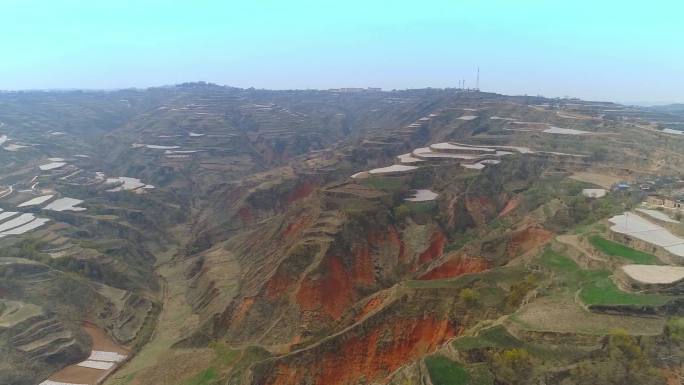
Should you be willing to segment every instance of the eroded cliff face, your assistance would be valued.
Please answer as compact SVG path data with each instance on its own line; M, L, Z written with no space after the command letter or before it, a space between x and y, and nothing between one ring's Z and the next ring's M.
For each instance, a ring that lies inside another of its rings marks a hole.
M353 321L351 325L311 344L300 346L288 353L259 362L251 368L251 376L243 383L277 385L315 384L326 385L376 384L388 383L404 368L413 368L409 374L419 372L416 362L426 355L434 352L475 324L483 317L496 318L503 314L510 285L521 278L525 271L521 269L511 274L513 281L504 281L478 275L470 276L466 279L431 283L411 281L395 285L360 301L350 311L347 317ZM467 306L458 294L466 286L484 293L482 300L487 302L488 306Z

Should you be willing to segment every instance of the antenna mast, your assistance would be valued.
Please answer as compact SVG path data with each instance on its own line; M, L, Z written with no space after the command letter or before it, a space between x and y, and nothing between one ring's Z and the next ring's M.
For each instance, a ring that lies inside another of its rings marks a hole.
M480 75L480 71L479 67L477 67L477 71L476 86L476 91L479 91L479 83Z

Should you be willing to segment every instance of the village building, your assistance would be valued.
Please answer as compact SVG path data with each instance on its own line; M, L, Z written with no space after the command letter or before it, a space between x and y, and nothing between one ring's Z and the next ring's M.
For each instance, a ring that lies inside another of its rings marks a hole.
M665 196L659 195L649 195L646 199L646 203L657 206L661 206L669 208L682 208L682 203L676 199L672 197Z

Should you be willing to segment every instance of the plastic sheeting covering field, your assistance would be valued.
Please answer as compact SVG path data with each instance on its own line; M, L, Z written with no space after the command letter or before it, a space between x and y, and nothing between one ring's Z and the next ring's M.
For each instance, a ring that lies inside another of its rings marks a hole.
M671 223L679 223L678 221L671 218L666 214L660 211L647 209L636 209L636 211L643 213L655 219L666 222Z
M637 281L649 284L667 284L676 282L680 280L684 279L684 267L676 266L643 265L638 265L634 264L622 266L621 269L631 278Z
M673 254L684 258L684 239L678 237L674 235L667 230L637 215L626 212L623 214L614 216L608 220L615 225L611 227L612 231L630 236L639 239L648 243L662 247Z
M405 201L416 202L432 201L436 199L438 195L438 194L430 190L424 189L417 189L419 190L415 190L415 192L414 196L405 199Z
M87 209L80 207L75 207L83 202L82 200L66 197L65 198L61 198L54 201L44 207L45 210L62 211L84 211Z

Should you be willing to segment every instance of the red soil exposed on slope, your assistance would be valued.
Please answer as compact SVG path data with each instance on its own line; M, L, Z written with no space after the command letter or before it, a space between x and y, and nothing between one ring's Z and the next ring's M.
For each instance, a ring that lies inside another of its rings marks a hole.
M432 234L430 246L419 256L419 263L423 264L424 263L429 262L437 258L442 255L446 242L446 238L442 232L438 230Z
M496 206L490 198L482 196L477 197L470 197L466 198L465 205L468 212L473 219L477 225L483 225L487 223L489 218L493 217L496 213Z
M288 291L288 289L296 282L293 278L282 273L278 270L267 282L265 286L265 294L267 299L272 300L278 298Z
M253 221L254 217L251 211L248 207L243 207L239 209L238 214L243 223L248 223L252 221Z
M242 299L232 317L232 322L237 323L244 319L247 314L253 305L255 301L253 297L247 297Z
M287 199L287 203L290 204L298 200L308 197L314 191L316 186L313 184L308 182L304 182L296 187L290 194Z
M302 281L300 288L297 294L297 301L303 311L307 311L322 310L334 319L338 319L343 313L353 302L353 276L347 271L340 258L336 256L326 258L323 276L319 279L314 279L308 276Z
M422 319L401 319L378 325L362 335L356 335L344 338L335 349L322 350L326 347L308 354L315 355L316 359L291 361L278 364L263 383L270 385L297 385L305 383L319 385L338 385L355 384L362 378L369 382L382 381L395 370L408 362L433 351L457 333L446 319L424 318Z
M282 233L282 236L285 237L295 236L301 232L301 230L309 224L311 220L308 216L300 216L294 221L288 224L288 225Z
M441 265L433 269L420 277L419 280L428 280L450 278L456 277L464 274L480 272L488 269L489 265L485 259L479 258L458 257L449 260Z
M514 234L508 244L508 253L513 256L521 253L525 253L538 248L545 244L553 238L553 233L540 227L530 227Z
M515 197L511 198L506 204L506 205L503 209L499 214L498 217L503 217L515 210L519 205L521 201L520 197Z
M402 260L404 251L403 243L396 229L390 227L387 232L373 232L368 234L366 243L353 247L351 251L351 261L348 266L344 264L341 256L327 256L320 268L319 277L306 276L302 281L297 294L297 301L302 311L321 311L337 321L359 298L359 289L367 288L376 284L376 275L374 261L375 254L373 250L389 248L399 253L398 258ZM445 240L443 234L437 233L434 237L432 248L434 253L441 254Z
M353 251L354 258L352 268L352 275L355 281L361 284L372 284L375 282L374 275L373 262L370 254L369 247L364 245L358 248Z

